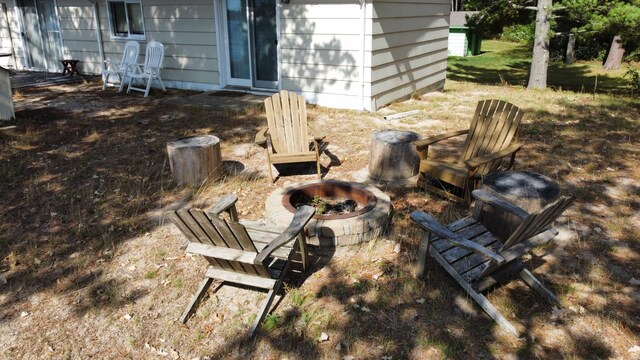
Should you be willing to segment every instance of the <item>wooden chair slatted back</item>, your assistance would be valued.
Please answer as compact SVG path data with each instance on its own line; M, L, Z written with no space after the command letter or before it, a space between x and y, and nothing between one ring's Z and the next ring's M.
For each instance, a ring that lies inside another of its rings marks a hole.
M463 146L462 151L457 163L462 164L467 160L475 157L499 151L509 146L513 139L517 137L518 128L523 116L523 112L516 106L507 102L498 100L485 100L479 102L473 117L467 137ZM480 174L486 174L496 169L500 162L500 160L481 165L476 171Z
M202 209L182 209L170 214L171 219L186 237L189 241L202 243L220 247L225 247L250 252L257 253L257 249L249 236L244 226L236 222L229 220L229 221L213 216L208 216ZM214 257L204 256L211 265L226 270L268 278L272 277L265 266L220 259Z
M573 198L569 197L562 197L540 210L530 215L525 219L520 224L516 229L509 237L498 251L499 254L520 243L542 232L549 227L554 220L563 213L566 208L572 203ZM490 262L477 270L479 273L475 282L496 271L500 266Z
M515 245L540 233L549 227L554 220L561 215L564 211L572 202L573 198L563 196L552 203L546 206L542 209L530 215L525 219L523 221L508 238L498 252L501 252Z
M125 45L122 57L120 64L120 71L125 71L127 68L129 66L136 63L139 55L139 43L136 41L128 41Z
M295 93L284 90L279 93L275 94L269 98L265 99L265 110L267 115L269 134L274 153L299 153L309 151L309 145L307 124L306 103L304 97Z

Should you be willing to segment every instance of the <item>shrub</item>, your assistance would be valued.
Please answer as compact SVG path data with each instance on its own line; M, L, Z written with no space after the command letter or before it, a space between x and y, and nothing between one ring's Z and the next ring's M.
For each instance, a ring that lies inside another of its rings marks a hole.
M522 44L532 45L534 43L535 27L535 23L529 24L518 24L505 27L500 37L501 40L521 43Z
M624 75L625 78L629 77L630 79L631 87L631 91L632 95L636 95L637 96L640 92L640 73L637 69L628 68Z

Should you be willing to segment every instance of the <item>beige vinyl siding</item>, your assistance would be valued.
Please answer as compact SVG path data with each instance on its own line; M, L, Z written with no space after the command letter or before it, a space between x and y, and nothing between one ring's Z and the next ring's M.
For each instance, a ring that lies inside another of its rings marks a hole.
M5 2L6 6L6 17L4 12L0 10L0 52L5 53L12 53L14 56L0 58L0 66L8 68L16 68L21 69L25 67L22 39L20 35L20 29L16 9L13 5L13 2Z
M63 42L62 49L62 58L75 59L81 60L78 64L78 70L84 74L93 74L101 72L101 62L96 35L96 23L94 17L93 5L89 2L85 0L57 0L57 7L60 29Z
M322 2L303 0L291 0L290 4L281 5L280 27L281 67L281 88L303 93L309 102L334 107L357 108L361 107L363 50L370 53L370 41L363 41L362 7L358 1L343 2L333 1ZM366 24L370 27L370 10L368 15L365 14ZM369 97L369 87L365 85L364 96ZM365 66L369 62L370 56L364 55ZM370 71L365 67L365 76Z
M372 108L378 108L396 100L409 97L414 93L441 88L444 84L446 68L450 1L442 0L386 0L373 2L372 7L373 18L372 22L371 83Z
M150 41L162 42L165 48L164 68L161 75L167 86L178 88L205 89L219 86L220 82L217 49L215 18L213 0L182 0L178 1L160 0L141 0L143 8L145 33L145 40L137 40L141 44L139 62L144 62L145 44ZM127 39L116 38L112 35L106 1L100 1L100 20L105 58L119 60Z

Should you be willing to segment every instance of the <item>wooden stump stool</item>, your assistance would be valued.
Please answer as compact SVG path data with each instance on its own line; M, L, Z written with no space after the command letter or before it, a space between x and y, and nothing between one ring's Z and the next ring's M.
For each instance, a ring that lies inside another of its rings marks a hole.
M554 201L560 196L560 190L558 184L548 177L537 173L526 171L505 171L499 172L491 173L484 177L481 189L490 193L499 195L530 213L537 211ZM517 218L508 213L501 212L496 209L491 209L485 208L485 226L499 236L503 236L518 226L519 222ZM504 226L505 222L509 226Z
M403 184L412 177L418 174L419 162L419 156L415 146L411 143L419 139L419 134L410 131L388 130L383 131L375 132L372 136L372 140L369 165L369 179L373 182L387 184L392 183Z
M171 169L174 180L181 185L189 185L200 186L206 179L216 180L222 175L222 163L220 151L220 140L215 136L209 135L186 137L167 143L167 150Z

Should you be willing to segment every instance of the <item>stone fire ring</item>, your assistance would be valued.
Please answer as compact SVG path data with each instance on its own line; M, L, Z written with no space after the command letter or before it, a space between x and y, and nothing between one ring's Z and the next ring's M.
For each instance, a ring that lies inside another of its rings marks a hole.
M353 245L369 241L384 234L389 224L389 218L391 210L391 202L389 196L375 187L364 184L330 180L328 181L314 181L298 183L276 190L267 198L265 208L268 221L280 227L287 227L293 218L295 209L288 209L283 202L284 198L296 191L307 186L327 184L334 184L341 187L348 186L365 193L372 194L374 198L362 211L354 212L352 217L338 216L330 218L318 214L312 218L305 228L305 233L309 244L321 247L329 247Z

